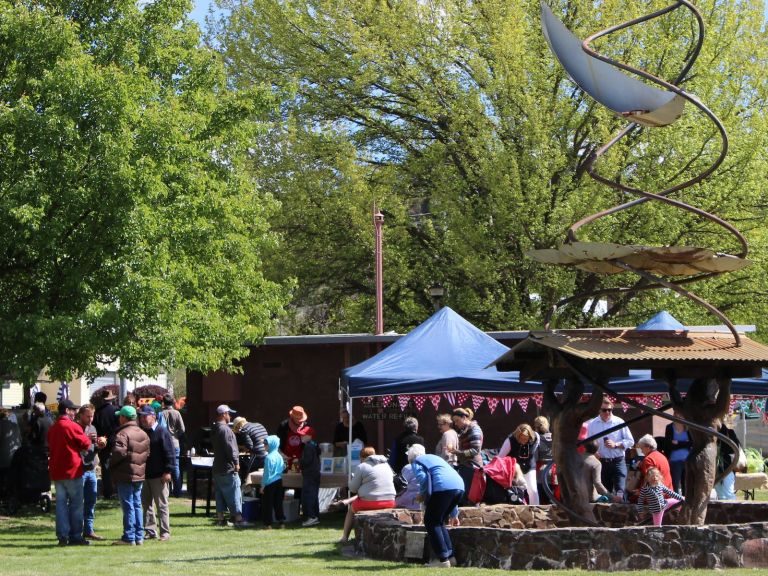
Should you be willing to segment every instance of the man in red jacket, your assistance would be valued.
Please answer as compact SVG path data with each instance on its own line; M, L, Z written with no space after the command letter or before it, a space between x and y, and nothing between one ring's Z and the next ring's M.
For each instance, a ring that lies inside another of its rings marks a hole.
M81 427L73 421L78 407L68 399L63 399L58 406L59 418L48 431L49 460L50 476L55 485L56 499L56 534L60 546L73 545L89 545L90 541L83 539L83 471L81 453L89 449L92 443Z

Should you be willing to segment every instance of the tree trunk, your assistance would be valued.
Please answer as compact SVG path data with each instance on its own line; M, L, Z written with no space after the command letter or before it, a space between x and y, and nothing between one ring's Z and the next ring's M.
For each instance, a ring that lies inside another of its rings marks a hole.
M715 483L716 473L717 439L713 436L701 431L689 429L692 445L691 452L686 463L685 494L686 500L680 515L680 522L684 524L701 525L705 523L710 495ZM692 383L684 401L677 390L674 378L669 381L670 395L674 408L680 412L685 419L713 430L719 429L722 419L726 413L730 399L730 378L697 379Z
M596 389L588 403L579 403L584 387L580 381L568 380L561 400L558 400L554 393L556 381L548 381L544 383L544 413L549 417L553 440L552 449L553 459L557 466L557 473L561 491L562 503L573 512L589 522L595 522L594 514L590 504L592 492L589 476L585 473L583 456L577 450L578 438L584 421L597 415L603 398L603 392Z

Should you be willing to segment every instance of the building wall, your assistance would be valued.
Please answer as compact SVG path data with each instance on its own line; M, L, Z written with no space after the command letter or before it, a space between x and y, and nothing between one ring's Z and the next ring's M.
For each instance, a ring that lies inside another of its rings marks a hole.
M331 442L339 411L339 378L343 368L357 364L380 351L381 343L361 343L266 345L250 347L250 355L241 362L243 374L212 373L204 375L192 372L188 375L186 420L191 438L199 437L201 428L210 425L215 418L215 408L225 402L250 421L261 422L272 434L294 404L302 405L309 414L309 423L318 431L318 442ZM442 398L437 411L429 401L420 412L414 408L403 413L393 404L385 412L386 420L368 419L380 410L366 408L362 401L356 400L353 407L354 420L361 419L368 433L369 441L380 453L389 448L393 440L402 429L402 419L411 414L420 421L420 434L424 436L427 450L432 451L439 439L435 418L438 413L450 412L451 406ZM486 448L500 448L505 438L522 422L532 423L540 411L531 400L525 413L516 402L507 415L500 403L492 415L485 403L477 410L476 419L483 430ZM651 430L651 422L648 418L631 427L635 438ZM618 410L617 415L627 419L639 413L633 410L625 414ZM510 346L516 342L505 340L504 345ZM471 400L464 404L471 407Z

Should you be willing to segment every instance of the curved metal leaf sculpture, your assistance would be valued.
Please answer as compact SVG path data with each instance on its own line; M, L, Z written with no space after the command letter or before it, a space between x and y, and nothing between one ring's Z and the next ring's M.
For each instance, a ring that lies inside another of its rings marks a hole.
M565 265L600 274L634 273L648 281L645 286L626 288L612 288L574 295L558 302L550 311L546 323L548 328L552 316L558 307L576 301L603 295L666 287L703 306L728 326L738 347L741 341L735 328L725 315L710 304L681 286L688 283L739 269L750 263L745 259L748 249L744 236L732 225L709 213L668 196L672 193L697 184L713 173L726 157L728 146L727 134L721 122L704 104L678 86L695 62L704 39L703 21L697 9L686 0L679 0L667 7L650 14L603 30L582 41L575 37L553 13L547 4L541 0L542 28L550 48L575 83L595 100L631 123L587 159L587 171L595 180L622 192L635 195L639 198L589 216L571 226L565 243L556 249L530 250L526 255L542 263ZM714 124L721 138L720 154L710 166L687 180L669 188L655 192L640 189L603 177L594 168L596 161L613 146L633 131L648 127L668 126L681 117L686 102L694 106ZM576 233L582 227L599 219L633 207L652 199L695 214L716 224L733 236L740 247L739 253L734 255L717 252L708 248L685 246L650 246L579 242ZM690 56L676 79L668 82L645 71L614 60L593 50L589 45L596 39L664 15L682 7L687 8L698 23L699 33Z

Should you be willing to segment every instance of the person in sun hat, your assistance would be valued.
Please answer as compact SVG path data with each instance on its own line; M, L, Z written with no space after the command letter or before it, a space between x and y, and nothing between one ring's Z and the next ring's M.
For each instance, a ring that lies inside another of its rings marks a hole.
M123 513L123 533L121 538L112 543L116 545L142 545L144 538L143 512L141 495L146 473L146 466L150 449L150 441L146 432L140 428L137 422L137 412L134 406L125 405L118 412L119 426L116 432L110 460L113 480L115 484Z
M287 471L298 471L299 463L303 449L302 437L308 427L308 415L304 408L299 405L294 405L289 412L288 418L282 421L278 427L276 434L280 441L279 450L285 461ZM294 497L301 502L302 494L301 489L294 489Z
M243 528L251 525L242 519L242 505L241 482L239 474L239 451L234 433L229 426L232 416L237 413L227 405L223 404L216 407L217 418L211 431L211 441L214 453L212 472L215 487L217 520L217 525L224 526L230 525L224 517L227 509L236 528Z
M84 512L82 452L89 450L93 444L91 440L74 420L78 408L70 399L64 399L58 404L59 419L49 428L47 436L49 451L49 468L51 480L54 481L56 493L56 534L60 546L73 545L89 545L90 541L83 539L83 516Z
M289 413L289 417L281 422L277 430L277 435L280 440L280 451L284 456L287 462L289 469L293 463L301 457L303 445L301 439L308 425L307 423L308 417L307 413L302 406L297 405L292 407Z

